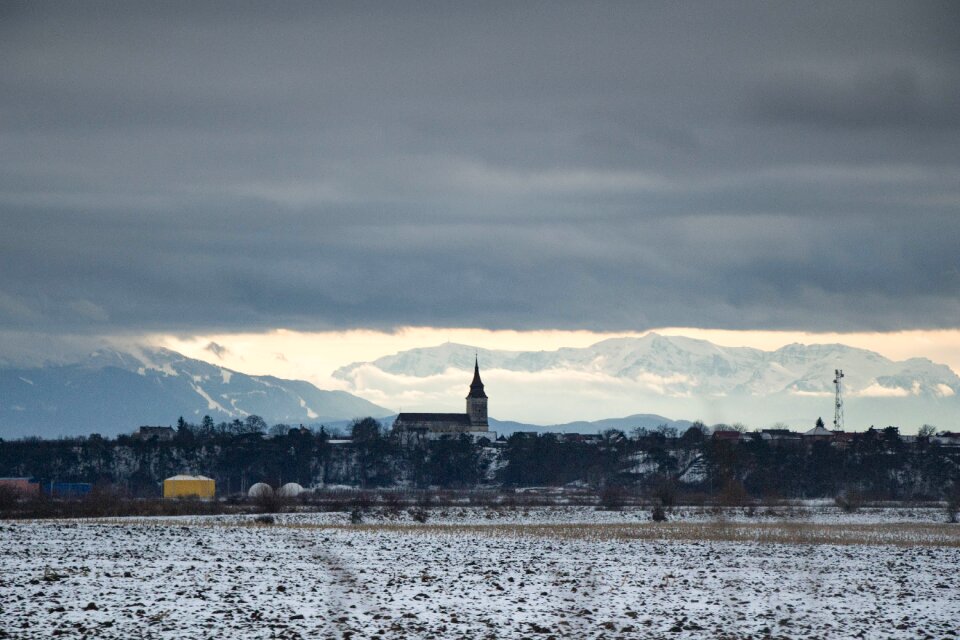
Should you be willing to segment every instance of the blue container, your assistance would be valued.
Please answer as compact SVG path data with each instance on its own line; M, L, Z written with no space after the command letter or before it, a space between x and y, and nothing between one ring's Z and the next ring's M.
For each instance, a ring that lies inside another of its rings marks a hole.
M90 483L67 482L53 482L48 485L49 489L49 494L53 497L78 497L86 495L90 493L92 486Z

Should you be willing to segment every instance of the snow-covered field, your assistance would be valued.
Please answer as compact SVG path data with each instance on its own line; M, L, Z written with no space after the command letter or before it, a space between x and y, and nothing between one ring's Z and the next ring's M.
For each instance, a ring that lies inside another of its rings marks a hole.
M670 509L669 520L688 522L786 522L832 524L944 523L946 511L936 508L898 507L863 507L852 513L846 513L834 506L833 501L811 500L786 505L730 508L681 506ZM429 522L435 524L487 524L498 523L521 524L632 524L650 521L650 510L642 508L625 508L621 510L603 510L588 506L562 506L499 508L464 506L431 508ZM281 516L285 523L344 524L349 523L349 514L344 512L324 512L318 513L288 514ZM372 519L377 522L414 522L408 510L391 511L383 508L373 508Z
M940 510L885 510L847 515L825 507L812 507L787 515L679 511L669 523L652 523L643 511L603 512L573 508L495 514L489 510L434 510L426 524L410 523L408 517L367 516L363 525L349 525L344 514L279 515L275 525L257 525L248 517L22 522L0 521L0 637L287 638L307 637L476 638L533 637L620 638L653 637L956 638L960 627L960 525L943 524Z

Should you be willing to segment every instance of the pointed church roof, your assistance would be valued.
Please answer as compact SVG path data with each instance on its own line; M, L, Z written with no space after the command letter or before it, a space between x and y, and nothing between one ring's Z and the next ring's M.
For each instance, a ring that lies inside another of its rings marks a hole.
M478 357L475 361L475 367L474 376L470 386L470 392L467 397L470 398L487 398L487 397L484 391L484 386L480 377L478 362Z

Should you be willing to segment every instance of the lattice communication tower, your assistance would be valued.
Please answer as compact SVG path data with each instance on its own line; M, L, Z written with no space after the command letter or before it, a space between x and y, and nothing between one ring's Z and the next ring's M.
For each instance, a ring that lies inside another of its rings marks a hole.
M844 377L843 371L836 368L834 381L835 387L835 412L833 424L834 424L834 430L840 431L844 431L844 414L842 394L842 380Z

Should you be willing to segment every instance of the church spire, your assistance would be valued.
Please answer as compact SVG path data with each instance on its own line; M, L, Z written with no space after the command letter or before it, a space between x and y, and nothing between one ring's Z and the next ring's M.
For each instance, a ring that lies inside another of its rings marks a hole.
M467 416L472 427L477 428L483 431L487 431L488 420L487 415L487 406L488 398L484 391L484 385L480 377L478 360L478 356L475 360L474 376L470 386L470 391L466 399Z
M478 355L475 359L475 367L474 376L470 386L470 392L467 398L487 398L487 397L484 391L484 386L480 377L478 361Z

